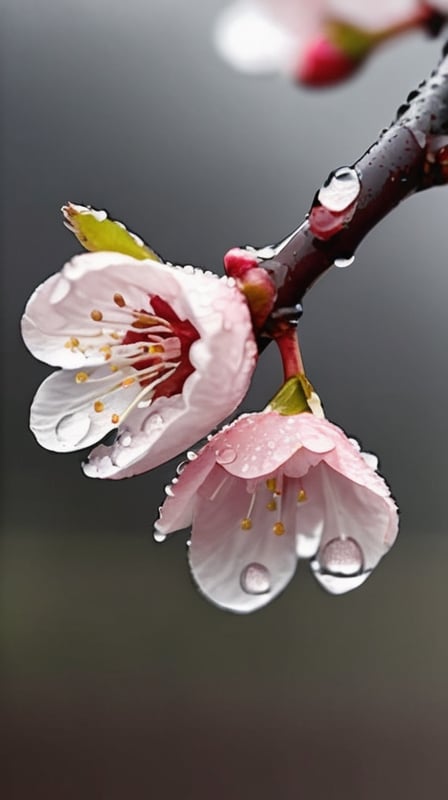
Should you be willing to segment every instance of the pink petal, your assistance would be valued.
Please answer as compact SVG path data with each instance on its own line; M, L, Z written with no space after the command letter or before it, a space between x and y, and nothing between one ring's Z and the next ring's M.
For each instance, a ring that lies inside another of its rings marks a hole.
M330 468L325 464L320 464L309 473L307 487L308 501L298 515L302 531L319 528L320 546L312 566L315 576L328 592L338 594L357 587L364 581L393 544L398 531L398 514L395 504L386 494L387 486L381 494L371 489L368 482L363 485ZM316 506L320 512L320 520L315 511Z
M186 464L175 485L170 487L170 494L166 499L161 509L159 518L155 524L155 528L159 533L168 534L190 526L193 518L193 511L197 498L198 493L204 482L215 465L214 451L204 447L191 462Z
M267 412L259 414L252 414L242 417L214 438L213 442L218 461L220 451L233 453L233 458L228 454L225 461L225 468L229 473L246 479L257 478L276 473L278 469L303 448L305 464L303 468L306 471L315 458L308 458L307 452L320 454L331 451L335 446L337 429L325 420L318 419L309 413L290 416L283 416L275 412Z
M221 467L217 467L222 477L221 487L216 488L216 477L212 473L205 483L193 514L193 526L189 558L193 576L201 592L217 606L239 613L249 613L267 604L283 590L294 574L296 565L295 538L292 530L287 531L280 537L273 532L274 516L266 511L266 503L271 497L264 485L257 490L255 502L246 489L246 482L228 475ZM250 529L242 529L241 522L249 515L253 524ZM208 483L212 479L213 492L208 491Z

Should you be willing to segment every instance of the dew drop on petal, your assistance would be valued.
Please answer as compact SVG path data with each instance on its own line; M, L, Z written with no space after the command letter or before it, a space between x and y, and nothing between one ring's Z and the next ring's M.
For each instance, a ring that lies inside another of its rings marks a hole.
M338 267L339 268L345 268L350 266L354 263L355 257L353 254L351 257L347 258L336 258L334 261L334 266Z
M127 433L127 434L122 435L119 440L120 445L123 447L128 447L131 445L132 439L131 435Z
M170 483L164 487L164 490L167 496L172 497L174 497L174 492Z
M87 414L79 412L63 416L56 427L55 433L58 440L63 443L74 445L80 442L86 435L90 428L90 420Z
M151 433L161 429L163 427L164 423L163 417L159 414L151 414L145 422L143 426L144 433Z
M188 451L187 453L187 457L188 461L192 461L194 460L198 457L196 452L192 451Z
M183 460L185 461L180 462L176 468L176 471L177 475L181 475L185 468L188 464L188 461L187 461Z
M271 583L270 572L266 567L258 563L251 563L242 570L240 577L241 588L248 594L256 595L260 594L264 594L270 591Z
M353 169L349 167L343 167L330 174L329 178L319 191L318 199L322 206L333 212L340 212L344 210L354 202L360 193L361 185L357 172Z
M215 454L217 463L222 465L229 464L234 462L236 458L236 454L235 450L231 447L225 444L223 444L220 448L216 450Z
M155 531L153 535L154 540L158 543L161 543L165 541L167 537L165 534L160 533L157 531Z
M319 558L321 571L326 573L344 576L350 576L359 574L363 570L364 562L364 558L361 548L355 540L351 538L335 538L326 544Z

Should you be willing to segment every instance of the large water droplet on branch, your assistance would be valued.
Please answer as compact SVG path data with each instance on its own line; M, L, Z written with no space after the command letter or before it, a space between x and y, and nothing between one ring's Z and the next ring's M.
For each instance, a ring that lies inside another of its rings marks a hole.
M360 192L361 186L359 178L356 170L350 167L341 167L331 174L318 193L318 199L322 206L333 212L339 212L343 211L355 201Z

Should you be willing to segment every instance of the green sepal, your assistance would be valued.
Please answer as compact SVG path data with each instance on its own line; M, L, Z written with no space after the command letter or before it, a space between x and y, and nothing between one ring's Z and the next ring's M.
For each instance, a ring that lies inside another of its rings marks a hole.
M313 393L313 388L304 374L300 374L287 380L270 402L268 408L271 410L283 415L292 415L307 412L313 413L308 401L311 400Z
M332 20L326 24L325 29L329 40L341 50L346 55L356 61L363 59L372 49L376 45L384 38L383 32L374 32L363 30L353 25L342 21Z
M150 259L160 262L161 258L136 235L127 230L121 222L111 220L105 211L99 211L95 209L68 202L61 210L64 218L64 225L73 233L84 248L90 251L111 251L121 253L139 260Z

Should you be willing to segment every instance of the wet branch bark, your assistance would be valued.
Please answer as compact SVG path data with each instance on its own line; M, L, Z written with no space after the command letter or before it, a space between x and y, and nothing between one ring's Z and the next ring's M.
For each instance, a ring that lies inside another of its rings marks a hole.
M272 257L261 262L276 285L277 294L274 308L259 334L260 348L265 347L267 337L277 336L286 323L299 319L302 298L318 278L332 266L336 259L352 257L362 239L401 202L416 192L448 183L448 42L444 47L441 61L430 77L411 92L389 128L384 130L377 141L352 165L360 181L360 191L353 205L350 219L344 222L337 232L326 238L316 235L316 227L313 223L313 215L320 205L316 194L309 214L303 223Z

